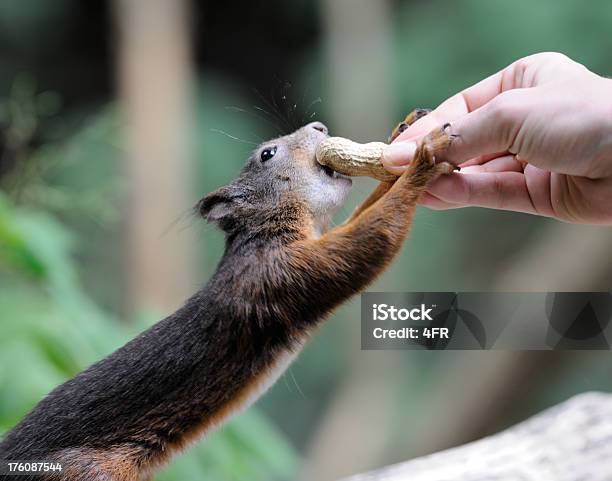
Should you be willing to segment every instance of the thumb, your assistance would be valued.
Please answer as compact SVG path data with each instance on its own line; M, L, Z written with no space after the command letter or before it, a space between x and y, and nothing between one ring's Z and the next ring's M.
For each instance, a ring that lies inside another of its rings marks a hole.
M529 99L523 89L518 89L502 93L483 106L455 120L450 126L450 131L455 137L447 151L443 153L443 160L458 165L476 157L483 156L493 153L503 153L508 152L516 154L513 150L517 136L523 125L529 109Z

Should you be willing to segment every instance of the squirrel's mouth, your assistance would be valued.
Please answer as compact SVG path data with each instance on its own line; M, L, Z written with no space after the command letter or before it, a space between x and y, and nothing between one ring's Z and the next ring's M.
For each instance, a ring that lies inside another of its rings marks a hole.
M319 168L324 174L326 176L330 178L331 179L338 179L349 180L350 182L350 178L338 172L327 166L319 164L317 161L316 164Z
M315 151L313 155L313 160L316 167L322 173L322 177L332 181L336 184L342 185L342 187L351 186L352 182L351 178L341 173L336 171L330 167L322 164L317 161L316 156L316 149L319 145L321 141L328 137L327 130L317 139Z
M327 166L324 166L319 164L321 168L326 175L331 178L333 178L336 173L334 170Z

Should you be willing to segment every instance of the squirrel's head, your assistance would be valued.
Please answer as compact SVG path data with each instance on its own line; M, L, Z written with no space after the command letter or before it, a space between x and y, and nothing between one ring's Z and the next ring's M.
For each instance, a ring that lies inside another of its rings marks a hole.
M320 122L313 122L290 134L263 143L251 154L238 178L204 197L198 204L197 208L200 214L209 221L217 223L225 231L232 234L242 231L252 235L257 230L276 231L281 232L285 227L302 229L310 227L315 235L323 231L340 205L345 201L351 185L351 180L318 163L315 157L317 145L328 136L328 128Z

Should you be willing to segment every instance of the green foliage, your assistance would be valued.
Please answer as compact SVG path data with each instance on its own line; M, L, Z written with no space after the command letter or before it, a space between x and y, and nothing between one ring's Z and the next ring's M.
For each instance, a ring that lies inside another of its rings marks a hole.
M0 266L9 267L28 274L38 278L43 277L46 273L43 266L29 247L27 242L16 228L14 219L7 200L0 196Z
M13 207L5 196L0 196L0 317L3 336L0 340L0 426L5 429L12 425L47 392L66 378L97 359L100 355L118 346L123 338L117 324L106 317L80 289L77 275L70 257L71 236L52 216L39 211Z

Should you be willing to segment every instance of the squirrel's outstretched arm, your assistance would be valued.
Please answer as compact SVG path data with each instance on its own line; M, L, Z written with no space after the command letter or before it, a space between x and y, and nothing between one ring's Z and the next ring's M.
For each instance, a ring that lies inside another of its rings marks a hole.
M299 290L304 299L320 299L320 304L316 307L324 314L373 281L398 252L411 226L417 202L430 181L442 173L450 173L455 168L446 162L436 163L436 154L442 153L450 143L452 137L445 128L433 132L424 138L417 149L413 162L404 174L393 184L381 184L356 212L348 222L328 232L319 239L295 242L291 247L291 272L299 273Z

